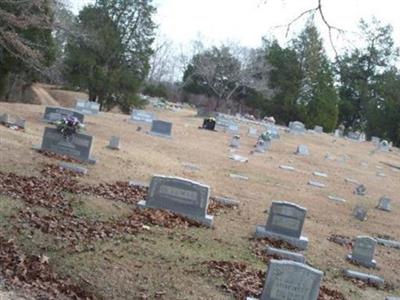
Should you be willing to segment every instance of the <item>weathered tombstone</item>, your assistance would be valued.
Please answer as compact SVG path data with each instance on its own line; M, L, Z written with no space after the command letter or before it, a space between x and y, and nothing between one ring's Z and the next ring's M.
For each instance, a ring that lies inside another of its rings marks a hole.
M366 193L366 187L362 184L360 185L359 185L355 188L354 193L357 195L364 196Z
M361 141L361 134L358 132L348 132L347 137L352 140L359 141Z
M269 264L264 287L260 300L317 300L319 294L320 284L324 273L305 264L297 262L285 260L271 260Z
M377 242L375 239L367 236L358 236L355 241L353 248L352 253L347 256L348 259L366 267L373 268L377 267L376 266L376 261L373 259L374 255L375 249Z
M375 136L372 136L371 139L371 143L372 141L373 145L377 147L378 146L380 142L380 138Z
M100 104L96 102L83 100L81 99L76 99L76 101L75 110L76 110L84 114L85 115L95 115L99 114L100 110Z
M209 202L210 189L208 186L189 180L181 178L157 175L152 178L146 200L143 200L138 203L138 207L145 208L166 209L178 214L182 215L208 226L212 226L213 222L213 216L207 214L207 210Z
M377 208L385 211L390 212L391 210L391 204L390 206L391 199L385 196L384 196L380 198L379 201Z
M47 123L55 123L63 119L63 118L67 118L68 116L72 116L78 119L80 123L84 124L84 114L81 113L77 111L65 108L55 107L46 107L44 112L43 121Z
M163 137L167 137L167 138L171 137L172 129L172 123L164 121L158 120L153 120L150 132L148 132L152 135Z
M237 148L241 147L240 146L240 136L238 135L234 135L236 136L233 136L230 143L230 147Z
M301 235L307 209L301 207L293 203L280 201L273 201L271 207L267 222L265 226L261 225L257 226L255 235L259 238L266 237L279 240L283 240L296 247L303 250L307 249L308 245L308 238Z
M108 147L110 149L116 150L120 150L121 146L121 142L120 137L115 136L111 136Z
M355 279L363 281L367 283L376 285L380 287L384 285L384 279L378 276L370 274L360 272L349 270L344 270L344 276L353 279Z
M307 146L302 144L298 146L296 151L295 154L303 156L308 156L309 154L309 150Z
M264 125L266 126L265 127L268 133L271 137L271 138L275 139L279 139L280 137L279 131L277 127L273 124L272 123L268 123Z
M388 141L384 140L383 140L379 143L379 147L378 145L380 151L387 152L388 152L390 147Z
M315 132L318 133L323 133L323 127L319 126L315 126L314 129Z
M289 127L291 133L297 134L301 134L305 133L305 125L302 123L298 121L294 121L296 122L290 122Z
M68 137L64 137L57 129L53 128L45 128L45 129L41 146L38 150L47 151L62 155L66 155L71 157L79 161L91 163L97 162L91 157L91 152L93 140L93 137L88 135L82 134L74 134Z
M248 136L257 138L258 137L258 133L257 128L253 127L250 127L248 130Z
M154 115L152 112L149 112L141 110L132 110L130 118L130 121L141 123L151 124L152 123L155 116Z
M356 205L356 206L353 211L353 216L357 219L361 221L365 221L367 218L367 208L361 205Z
M255 152L261 153L265 153L270 147L271 145L271 141L265 141L261 139L259 139L256 144L255 148Z

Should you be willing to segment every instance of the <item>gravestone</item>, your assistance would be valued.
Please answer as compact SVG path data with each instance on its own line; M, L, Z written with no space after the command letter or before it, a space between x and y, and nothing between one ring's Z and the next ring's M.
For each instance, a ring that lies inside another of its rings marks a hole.
M295 154L303 156L308 156L309 154L309 150L307 146L302 144L298 146L296 151Z
M153 120L150 132L148 132L152 135L170 138L172 133L172 123L164 121L158 120Z
M384 140L383 140L379 143L379 147L378 145L380 151L387 152L388 152L390 147L388 141Z
M95 115L99 114L100 110L100 104L96 102L83 100L81 99L77 99L76 102L75 109L85 115Z
M279 131L277 127L274 124L268 123L266 124L265 125L266 130L271 137L271 138L275 139L279 139L280 137Z
M248 136L257 138L258 137L258 133L257 128L251 127L248 129Z
M356 271L348 270L344 270L344 276L349 278L354 279L360 280L369 284L371 284L381 287L384 285L384 279L378 276L370 274L360 272Z
M65 108L55 107L46 107L44 112L43 121L47 123L55 123L63 119L63 118L67 118L68 116L72 116L79 120L79 122L83 124L84 122L84 114L81 113L77 111Z
M308 239L301 235L307 209L301 207L293 203L280 201L273 201L271 207L266 225L265 226L261 225L257 226L255 235L259 238L266 237L277 240L283 240L296 247L303 250L307 249L308 245Z
M39 150L52 152L61 155L66 155L71 157L79 161L84 162L93 163L97 162L91 157L91 152L93 140L93 137L88 135L82 134L73 134L72 136L65 138L57 129L53 128L45 128L45 129L41 146Z
M391 204L390 206L391 199L385 196L384 196L380 198L379 201L377 208L385 211L390 212L391 210Z
M289 127L291 133L298 134L304 134L306 130L305 129L305 125L302 123L298 121L294 121L296 122L290 122Z
M317 126L314 127L314 131L317 133L323 133L323 127L315 125Z
M241 147L240 146L240 136L236 135L234 136L233 136L230 143L230 147L237 148Z
M12 124L10 125L15 126L16 126L22 129L25 129L25 123L26 123L25 119L23 119L19 117L18 116Z
M372 136L371 138L371 142L372 142L374 146L377 146L375 147L379 146L380 140L380 138L378 137Z
M301 263L287 260L271 260L269 264L265 283L260 300L317 300L319 294L320 284L323 276L323 272Z
M202 127L200 128L213 131L215 130L216 122L214 118L205 118L203 121Z
M157 175L152 178L146 200L143 200L138 203L138 207L145 208L166 209L178 214L182 215L201 223L207 226L211 227L213 223L213 216L207 214L209 202L210 188L208 186L189 180L177 177L172 177Z
M353 216L357 219L361 221L365 221L367 218L367 208L361 205L356 205L356 206L353 211Z
M325 188L325 184L315 181L310 180L308 183L308 185L309 185L320 188Z
M121 142L121 141L120 137L115 136L111 136L108 147L110 149L116 150L120 150L121 144L120 146Z
M235 133L239 132L240 128L238 124L228 116L222 114L218 114L218 115L216 118L216 126L220 127L223 131L227 131L231 133Z
M347 137L352 140L359 141L361 141L361 134L358 132L348 132Z
M130 118L130 121L134 122L150 124L152 123L155 116L154 115L152 112L149 112L141 110L132 110Z
M374 239L370 237L366 236L358 236L355 241L353 248L352 253L347 256L348 259L357 263L363 266L371 268L375 268L376 266L376 262L373 258L377 241Z
M271 141L265 141L261 139L259 139L256 144L255 148L255 152L261 153L265 153L270 147L271 145Z
M355 188L354 193L357 195L364 196L366 193L366 187L362 184L360 185L359 185Z
M0 124L6 124L8 123L9 115L5 113L5 114L0 115Z

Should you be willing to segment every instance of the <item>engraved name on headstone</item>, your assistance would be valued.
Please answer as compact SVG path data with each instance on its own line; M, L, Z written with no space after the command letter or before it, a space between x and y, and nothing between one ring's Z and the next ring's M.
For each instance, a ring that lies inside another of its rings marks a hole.
M271 260L269 264L265 283L260 300L316 300L319 294L320 284L323 276L323 272L301 263L287 260Z
M152 178L148 192L147 199L139 202L139 207L146 208L166 209L199 222L207 226L212 226L213 222L213 216L207 214L207 210L209 203L210 187L197 182L177 177L172 177L157 175Z
M163 137L171 137L172 131L172 123L164 121L158 120L153 120L150 132L148 132L152 135Z
M75 134L69 137L65 137L59 133L57 129L53 128L45 128L42 142L40 150L47 151L62 155L66 155L83 162L96 163L91 156L91 152L93 140L93 137L88 135L82 134Z
M267 237L278 240L283 240L291 244L300 249L306 249L308 246L308 239L301 235L307 210L304 208L290 202L278 201L273 201L271 207L266 225L260 225L256 227L256 237Z

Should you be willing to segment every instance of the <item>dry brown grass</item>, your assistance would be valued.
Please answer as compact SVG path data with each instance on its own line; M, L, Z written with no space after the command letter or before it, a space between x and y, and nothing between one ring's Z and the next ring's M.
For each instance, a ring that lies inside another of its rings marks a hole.
M373 148L371 143L357 143L324 135L295 136L283 133L280 140L274 142L271 150L264 154L250 154L256 139L246 137L247 128L242 125L242 144L237 153L249 157L249 163L239 163L229 159L229 134L197 129L201 122L191 110L177 113L167 112L156 112L159 118L173 122L173 139L164 139L147 135L145 127L141 132L136 131L138 125L127 122L129 116L104 112L99 117L87 117L87 133L95 136L93 155L100 161L94 166L88 166L89 174L81 180L91 183L136 180L149 181L153 173L185 177L210 185L212 189L212 194L230 196L241 201L240 209L215 216L215 230L193 229L190 233L198 238L203 247L176 250L169 247L179 247L179 242L169 245L164 230L148 233L144 243L136 241L135 245L144 245L140 250L149 252L144 256L137 253L123 256L131 244L117 247L115 251L120 251L124 258L111 257L107 263L102 256L89 258L91 265L82 264L86 257L72 257L59 268L71 273L81 263L82 273L89 275L96 270L99 275L92 284L111 299L129 299L129 290L136 289L152 290L158 283L163 282L164 299L173 299L174 293L183 299L216 299L230 298L221 291L216 289L212 280L195 272L186 272L202 260L219 258L242 259L262 267L262 263L252 256L248 239L254 234L256 224L266 223L266 215L262 212L269 207L273 200L291 201L307 208L308 212L303 232L310 240L309 248L305 253L308 262L325 273L325 285L338 289L350 299L382 299L389 294L400 294L400 251L377 246L376 258L380 270L369 270L349 264L345 259L348 250L327 240L332 233L349 236L386 234L400 241L399 213L400 209L399 189L400 174L381 164L380 160L400 165L400 154L398 149L390 153L369 153ZM43 163L50 160L30 149L33 144L40 144L44 126L41 120L44 106L0 103L0 113L6 112L23 117L27 120L26 132L18 132L0 126L0 170L37 175ZM360 289L350 282L343 279L340 272L343 267L381 275L396 288L392 292L372 288ZM369 208L368 221L360 222L351 216L353 207L360 202ZM353 194L354 185L343 180L347 177L355 179L367 186L367 196L361 197ZM378 199L384 195L391 197L393 211L388 213L375 209ZM122 136L122 151L112 151L106 148L111 135ZM293 155L297 145L303 143L309 146L311 154L308 158ZM312 179L326 183L326 189L320 189L306 185ZM346 203L338 204L326 199L331 194L347 199ZM192 172L184 168L183 163L194 163L200 167L200 171ZM328 151L335 158L346 157L346 162L327 160L323 158ZM249 177L248 182L230 178L231 172ZM329 174L327 179L312 176L313 171L319 171ZM295 166L296 171L292 172L279 169L282 164ZM108 208L104 203L94 203L95 209ZM378 170L388 175L383 178L376 175ZM362 161L368 162L368 167L361 166ZM188 256L187 261L178 255Z

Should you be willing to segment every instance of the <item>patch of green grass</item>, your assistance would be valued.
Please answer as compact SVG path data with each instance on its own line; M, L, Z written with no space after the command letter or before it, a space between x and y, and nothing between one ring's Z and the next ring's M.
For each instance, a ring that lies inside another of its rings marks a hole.
M1 196L0 194L0 227L9 225L10 217L16 213L23 206L23 202L20 200L14 199L9 197Z

